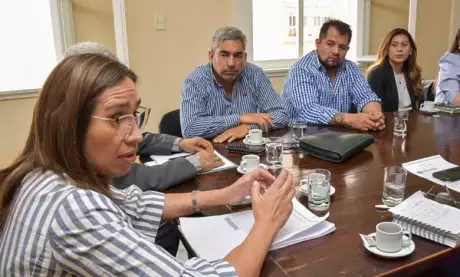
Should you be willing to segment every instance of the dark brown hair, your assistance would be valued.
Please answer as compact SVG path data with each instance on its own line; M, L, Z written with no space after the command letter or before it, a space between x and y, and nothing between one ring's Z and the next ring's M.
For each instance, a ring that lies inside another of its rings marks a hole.
M460 28L459 28L456 34L455 40L453 42L450 48L449 52L455 54L456 54L460 53L460 48L459 50L460 44L459 46L460 34Z
M411 45L412 51L408 58L404 63L403 70L408 76L411 82L414 89L415 94L419 97L423 97L423 88L421 72L421 67L417 63L417 48L415 42L412 37L410 33L405 29L401 28L397 28L389 32L384 39L380 45L378 50L377 59L375 63L367 69L367 74L374 68L383 64L388 61L388 50L390 46L392 40L395 36L399 35L403 35L407 37Z
M347 35L348 37L348 43L350 43L352 36L352 31L350 25L340 20L336 19L330 19L325 22L320 29L319 39L321 40L327 36L327 34L328 30L332 27L336 28L340 35Z
M3 229L15 197L24 177L33 170L52 171L60 176L67 175L74 183L76 187L93 190L109 196L109 176L100 176L89 162L83 148L85 137L88 129L89 121L99 97L105 89L115 86L128 76L134 83L137 78L135 74L119 62L99 54L82 54L65 58L55 67L46 80L42 88L34 109L32 123L26 144L21 154L7 167L0 171L0 231Z

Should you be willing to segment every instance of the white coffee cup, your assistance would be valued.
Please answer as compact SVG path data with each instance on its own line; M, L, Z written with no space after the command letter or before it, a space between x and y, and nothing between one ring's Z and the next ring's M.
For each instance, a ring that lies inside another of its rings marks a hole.
M412 237L410 232L403 230L402 226L396 223L392 222L383 222L376 225L376 231L375 235L376 247L380 250L384 252L390 252L388 253L396 252L400 251L403 247L409 247Z
M243 171L243 172L248 173L253 171L259 168L260 162L260 157L256 155L246 155L242 157L242 161L240 164L240 166Z
M422 103L420 107L421 109L426 110L430 110L434 108L435 107L435 103L431 101L426 101Z
M246 139L249 143L254 144L258 144L262 142L262 130L260 129L251 129L246 137Z

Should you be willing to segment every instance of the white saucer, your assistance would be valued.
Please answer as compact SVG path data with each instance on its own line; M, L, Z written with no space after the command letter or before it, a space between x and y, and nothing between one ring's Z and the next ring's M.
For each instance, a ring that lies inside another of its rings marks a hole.
M240 165L237 167L237 171L242 174L247 174L246 172L242 170L241 166ZM261 168L265 170L269 169L268 168L268 166L264 164L260 163L259 166Z
M391 259L394 258L398 258L406 256L412 254L415 249L415 244L412 239L408 247L403 247L400 251L396 252L384 252L380 250L375 246L367 246L367 245L363 243L364 247L370 252L378 256ZM372 233L371 236L376 234Z
M302 185L299 187L299 191L306 196L308 196L308 189L307 185ZM330 186L330 195L333 196L331 195L335 194L336 190L333 186Z
M435 113L439 112L439 109L435 108L430 109L420 108L420 111L426 113Z
M250 143L247 139L246 137L244 140L243 138L243 143L249 145L254 145L254 146L258 145L256 146L261 145L265 145L267 143L268 139L266 138L262 138L262 141L258 143Z

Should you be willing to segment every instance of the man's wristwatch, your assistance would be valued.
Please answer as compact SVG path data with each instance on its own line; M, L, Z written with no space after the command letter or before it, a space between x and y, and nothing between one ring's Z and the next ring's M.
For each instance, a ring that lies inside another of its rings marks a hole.
M337 113L334 118L335 123L339 124L343 124L344 122L343 117L341 113Z

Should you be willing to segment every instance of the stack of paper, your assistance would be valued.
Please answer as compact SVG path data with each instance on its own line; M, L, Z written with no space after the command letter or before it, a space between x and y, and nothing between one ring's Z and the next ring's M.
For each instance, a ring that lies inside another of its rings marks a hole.
M208 259L220 259L225 257L229 252L242 243L249 233L254 223L254 218L252 210L225 215L195 218L180 218L180 229L189 244L198 256ZM274 240L270 250L282 248L297 243L327 235L335 230L335 225L326 221L327 216L320 218L310 212L300 203L295 198L293 201L293 211L285 225L280 231Z
M452 182L445 182L435 178L432 176L433 172L441 171L452 168L458 166L451 163L442 158L439 154L435 156L432 156L409 162L402 164L405 169L413 174L426 179L443 186L447 186L448 188L458 192L460 192L460 181Z
M424 197L423 192L418 191L398 205L389 210L393 215L393 220L412 233L425 238L451 247L455 247L458 245L460 238L460 210L456 208L439 203Z
M178 154L168 155L152 155L149 157L153 160L144 164L147 166L151 166L160 165L165 163L171 160L178 158L186 157L192 155L189 153L176 153ZM216 151L214 149L214 153L220 158L221 158L224 163L223 165L214 169L204 172L199 173L201 174L206 174L223 170L231 168L236 168L237 166L236 164L226 158Z

